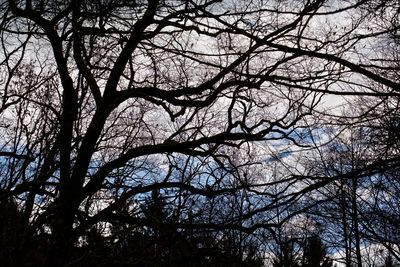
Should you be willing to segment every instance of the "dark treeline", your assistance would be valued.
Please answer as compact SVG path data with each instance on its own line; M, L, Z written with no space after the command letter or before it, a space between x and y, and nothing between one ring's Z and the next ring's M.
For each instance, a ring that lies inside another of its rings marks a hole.
M165 203L158 191L153 191L151 196L142 207L148 226L133 226L119 222L107 226L106 234L98 228L93 227L77 242L68 260L72 266L205 266L247 266L251 267L264 266L266 255L261 254L259 241L255 240L245 241L239 240L237 231L208 232L203 230L192 230L178 231L174 220L168 216ZM51 243L49 234L35 235L31 227L22 220L22 215L17 206L14 202L6 202L2 204L3 215L2 213L1 238L2 251L0 262L3 266L42 266L46 264L46 259L51 258ZM293 240L286 239L280 243L275 255L270 257L272 266L277 267L295 266L302 267L333 267L332 261L327 254L326 249L318 235L314 234L302 240L297 240L297 245L301 246L301 254L295 251Z

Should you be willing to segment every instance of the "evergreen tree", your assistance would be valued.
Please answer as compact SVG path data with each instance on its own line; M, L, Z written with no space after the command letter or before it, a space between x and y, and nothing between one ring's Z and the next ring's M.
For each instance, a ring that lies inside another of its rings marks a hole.
M384 267L393 267L395 266L393 262L393 259L391 255L388 255L385 259Z
M333 265L332 261L327 255L326 249L323 244L319 236L318 235L314 235L306 239L303 255L303 267L332 267Z

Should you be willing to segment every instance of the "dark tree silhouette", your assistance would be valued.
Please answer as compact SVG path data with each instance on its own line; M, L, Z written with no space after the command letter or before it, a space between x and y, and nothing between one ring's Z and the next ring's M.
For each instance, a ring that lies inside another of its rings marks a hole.
M303 262L302 266L305 267L332 267L333 265L332 260L328 257L327 256L327 252L318 235L312 235L306 239L303 254Z
M33 265L38 266L121 265L180 265L195 250L193 264L213 265L261 265L260 255L269 255L283 225L290 223L297 230L304 214L313 212L323 218L324 214L315 211L325 203L336 205L339 196L343 201L342 223L352 221L345 247L349 251L355 246L358 267L362 265L361 243L391 247L394 257L399 255L395 237L374 229L381 224L392 230L398 210L393 198L379 198L397 184L387 177L398 177L394 171L400 160L395 139L397 135L396 115L378 125L386 130L379 136L375 123L385 116L387 110L397 110L400 84L398 79L399 45L399 2L395 0L304 0L271 1L207 0L1 0L0 7L0 200L3 211L1 261L10 266ZM351 153L329 150L339 139L362 146L361 164L352 164ZM368 142L347 139L346 134L369 128L361 134ZM291 261L289 247L284 246L280 262ZM345 154L350 161L328 162ZM389 184L378 190L378 177ZM331 194L338 185L344 194ZM364 197L367 192L374 197L372 202Z

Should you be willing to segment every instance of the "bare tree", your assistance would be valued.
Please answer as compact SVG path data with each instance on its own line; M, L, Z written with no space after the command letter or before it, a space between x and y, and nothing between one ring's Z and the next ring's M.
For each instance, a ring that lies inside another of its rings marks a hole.
M369 54L381 37L397 34L398 26L394 15L398 6L396 1L377 2L365 0L333 1L328 0L286 1L219 1L215 0L175 1L150 0L146 1L94 0L87 1L27 0L5 0L0 3L0 27L2 51L0 67L5 76L1 81L1 142L2 199L15 198L27 223L37 232L48 237L49 251L45 257L47 266L72 265L79 258L73 252L80 240L95 226L121 223L133 225L154 226L155 222L146 217L143 209L136 209L152 191L159 190L177 208L174 228L228 230L252 234L269 231L319 203L302 201L309 193L326 186L339 179L346 179L398 159L396 155L329 178L319 177L296 162L314 149L323 147L322 138L316 142L315 136L337 114L336 109L327 108L328 97L341 96L342 105L357 95L376 97L398 97L400 87L382 52L375 57ZM284 209L284 218L280 222L272 211L278 207L290 207ZM273 175L270 163L278 163L280 175ZM190 220L187 204L201 220ZM353 124L345 122L337 131ZM129 212L121 212L121 207L129 207ZM337 23L337 17L343 17L343 23Z

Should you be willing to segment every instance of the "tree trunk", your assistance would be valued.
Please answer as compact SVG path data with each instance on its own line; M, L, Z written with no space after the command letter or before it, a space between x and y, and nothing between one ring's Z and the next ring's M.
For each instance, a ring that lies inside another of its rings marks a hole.
M361 238L360 239L359 224L358 217L357 196L357 191L356 193L357 187L357 178L354 178L352 182L352 219L354 231L355 244L356 252L357 263L357 267L362 267L362 260L360 244Z
M68 201L67 202L68 198L64 199L60 198L58 202L54 207L56 209L54 213L54 220L51 227L52 232L50 244L49 254L47 260L46 267L61 266L59 267L66 266L71 259L72 254L76 238L73 230L73 226L75 215L76 210L72 201Z

